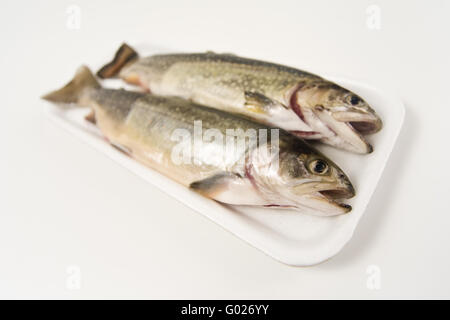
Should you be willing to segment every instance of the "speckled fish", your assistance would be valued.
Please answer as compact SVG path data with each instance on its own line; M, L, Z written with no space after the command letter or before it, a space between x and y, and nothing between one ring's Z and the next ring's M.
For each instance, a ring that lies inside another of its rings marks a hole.
M105 66L97 73L99 77L106 78L118 75L128 83L137 84L157 95L174 95L221 110L240 114L267 125L282 128L304 139L315 139L336 147L357 153L370 153L373 149L363 136L380 131L382 122L375 112L361 97L342 87L313 74L282 65L249 59L230 54L203 53L185 54L164 54L140 58L132 48L124 44L118 51L113 61Z
M92 108L95 115L95 123L109 142L128 153L131 157L207 197L223 203L230 204L294 208L302 212L325 216L337 215L349 212L352 207L337 200L353 197L355 193L352 185L347 177L339 167L301 139L282 130L274 129L239 116L197 104L178 97L164 97L146 93L102 88L87 67L81 67L72 81L62 88L46 95L42 98L57 103L74 103ZM229 129L238 130L240 136L252 130L266 129L268 138L231 153L225 152L225 158L217 158L224 145L217 139L210 139L202 144L200 148L190 156L189 161L175 162L173 156L174 150L191 150L192 140L174 139L174 132L181 129L188 133L191 137L195 136L195 121L202 120L202 130L212 129L217 134L226 136ZM278 139L274 139L272 129L278 134ZM279 152L275 153L271 151L276 145ZM279 161L274 161L275 155Z

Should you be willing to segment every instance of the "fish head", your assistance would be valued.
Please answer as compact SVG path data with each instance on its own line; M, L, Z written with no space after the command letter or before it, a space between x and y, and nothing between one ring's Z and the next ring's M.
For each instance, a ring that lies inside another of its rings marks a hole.
M297 105L308 124L315 130L323 134L322 142L350 151L358 153L369 153L373 151L372 147L366 140L364 136L378 132L382 127L382 122L380 118L364 99L352 92L333 83L318 84L308 85L298 90L296 98Z
M363 135L376 133L381 130L382 124L381 120L379 117L366 101L359 96L341 87L334 86L326 91L326 93L322 98L322 106L330 112L334 119L341 122L347 122L357 131Z
M271 199L274 205L284 205L306 209L310 209L324 216L329 216L341 214L351 211L351 206L339 201L355 196L355 190L349 179L343 171L334 163L323 155L310 148L305 142L292 143L293 148L279 152L277 161L274 160L258 163L253 162L253 178L259 189L267 198Z

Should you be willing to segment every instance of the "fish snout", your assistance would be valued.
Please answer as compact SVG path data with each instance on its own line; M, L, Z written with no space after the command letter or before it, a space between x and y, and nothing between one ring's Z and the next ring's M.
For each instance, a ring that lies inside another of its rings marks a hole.
M322 138L322 142L338 147L342 149L361 154L371 153L373 150L372 146L366 141L362 134L353 124L362 119L368 120L368 116L366 116L362 113L358 113L351 111L335 110L318 105L313 108L315 114L333 135Z
M340 198L347 199L354 197L356 194L355 188L347 176L343 173L339 173L338 176L339 186L336 190L336 196L339 196Z

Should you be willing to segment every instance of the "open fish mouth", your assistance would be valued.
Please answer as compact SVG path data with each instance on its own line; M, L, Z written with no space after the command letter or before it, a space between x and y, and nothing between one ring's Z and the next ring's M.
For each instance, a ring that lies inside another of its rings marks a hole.
M316 198L320 202L319 206L325 208L329 207L334 210L338 214L347 213L351 211L352 207L348 204L344 203L343 200L350 198L354 196L354 192L351 191L345 188L338 188L334 189L331 189L319 191L316 193L311 195L311 198Z
M308 183L302 186L299 186L298 191L303 189L304 191L309 190L309 191L298 196L296 196L296 203L300 206L309 208L319 212L324 216L331 216L338 215L350 212L353 208L348 204L344 203L344 199L352 198L356 193L352 185L339 185L327 183L322 183L318 184L312 183Z
M308 208L313 210L319 212L321 216L333 216L347 213L351 211L352 207L348 204L342 202L342 198L340 196L341 191L331 190L324 190L300 196L298 200L300 200L300 206Z
M338 121L346 122L354 128L358 133L362 135L366 135L373 134L381 130L382 126L381 119L374 113L355 112L349 111L344 111L340 112L335 112L331 115Z
M335 189L331 189L319 191L322 195L331 200L346 199L352 198L355 195L354 191L351 191L345 188L337 188Z
M378 132L381 129L382 125L381 119L373 112L349 111L343 111L333 112L326 109L321 106L316 106L314 110L315 115L323 122L334 135L326 136L321 140L324 142L343 149L354 152L364 154L373 152L373 148L364 136Z

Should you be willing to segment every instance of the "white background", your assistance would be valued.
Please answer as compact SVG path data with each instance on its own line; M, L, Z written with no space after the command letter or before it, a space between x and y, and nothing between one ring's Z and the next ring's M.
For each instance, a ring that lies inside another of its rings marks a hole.
M450 279L449 130L450 126L449 59L450 2L445 0L423 1L188 1L108 1L2 1L0 5L1 62L0 174L0 298L388 298L450 298ZM297 268L282 265L145 182L50 122L42 112L44 104L38 96L68 81L79 65L110 58L122 41L139 41L190 51L213 50L296 64L314 72L347 76L393 91L402 98L406 106L405 124L383 176L353 238L337 256L317 267ZM381 30L367 28L367 6L377 4L381 10ZM67 28L67 9L72 3L81 9L80 30ZM379 266L381 283L379 290L369 290L367 268L371 265ZM81 272L81 287L71 291L74 278L70 266Z

